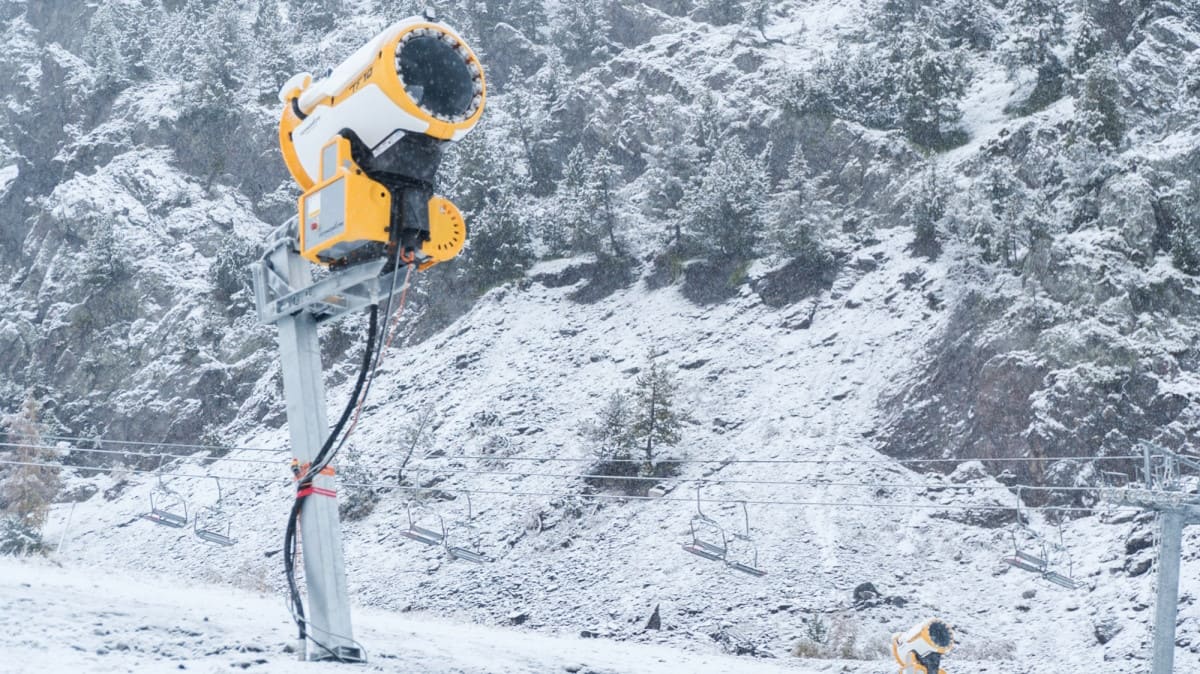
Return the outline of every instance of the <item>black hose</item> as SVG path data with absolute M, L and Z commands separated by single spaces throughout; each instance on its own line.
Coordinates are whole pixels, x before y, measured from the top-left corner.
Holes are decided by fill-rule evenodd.
M 327 438 L 320 451 L 312 461 L 308 475 L 315 477 L 332 456 L 330 451 L 359 403 L 364 386 L 372 374 L 374 353 L 376 349 L 376 338 L 379 310 L 378 305 L 371 305 L 366 351 L 353 392 L 334 429 Z M 307 480 L 311 485 L 311 477 Z

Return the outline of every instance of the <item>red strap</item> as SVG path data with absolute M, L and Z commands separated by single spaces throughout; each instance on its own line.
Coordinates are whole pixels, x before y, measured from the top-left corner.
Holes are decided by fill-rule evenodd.
M 297 500 L 313 494 L 332 498 L 336 498 L 337 495 L 335 490 L 328 489 L 312 486 L 302 489 L 297 492 Z

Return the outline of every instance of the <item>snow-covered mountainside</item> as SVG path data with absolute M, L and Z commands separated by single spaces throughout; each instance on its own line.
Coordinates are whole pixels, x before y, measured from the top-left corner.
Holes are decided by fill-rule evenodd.
M 485 123 L 450 153 L 440 187 L 468 213 L 472 238 L 463 257 L 419 277 L 401 338 L 389 353 L 340 467 L 350 590 L 362 605 L 550 633 L 591 634 L 709 653 L 834 658 L 841 671 L 882 672 L 888 635 L 934 614 L 957 628 L 950 671 L 1030 671 L 1050 661 L 1071 672 L 1125 672 L 1148 654 L 1155 520 L 1095 502 L 1100 470 L 1134 473 L 1135 461 L 1091 459 L 1135 454 L 1146 441 L 1191 454 L 1198 436 L 1200 214 L 1196 175 L 1200 132 L 1200 9 L 1192 2 L 1008 0 L 727 2 L 675 0 L 551 3 L 490 0 L 440 8 L 480 50 L 493 88 Z M 274 147 L 274 88 L 296 69 L 322 70 L 413 6 L 367 0 L 71 3 L 0 1 L 7 49 L 0 57 L 0 258 L 9 310 L 0 316 L 0 413 L 36 401 L 45 437 L 70 437 L 56 454 L 70 467 L 41 534 L 62 562 L 280 592 L 282 525 L 292 494 L 273 330 L 255 325 L 244 268 L 295 197 Z M 654 362 L 678 382 L 679 444 L 658 450 L 665 496 L 638 499 L 582 476 L 597 462 L 595 424 L 616 392 L 634 389 Z M 238 545 L 219 549 L 144 520 L 161 452 L 193 455 L 164 462 L 165 481 L 193 510 L 220 501 Z M 748 530 L 766 577 L 742 575 L 683 552 L 700 489 L 704 511 L 730 532 Z M 1021 519 L 1057 549 L 1054 561 L 1084 583 L 1071 592 L 1003 564 Z M 345 403 L 361 353 L 364 321 L 355 318 L 324 333 L 331 410 Z M 1182 666 L 1200 661 L 1200 577 L 1194 531 L 1186 536 L 1177 657 Z M 445 518 L 450 536 L 493 560 L 477 567 L 401 537 L 412 502 L 419 518 Z M 223 446 L 212 453 L 156 443 Z M 663 629 L 643 629 L 657 605 Z M 753 547 L 734 539 L 737 554 L 752 560 Z

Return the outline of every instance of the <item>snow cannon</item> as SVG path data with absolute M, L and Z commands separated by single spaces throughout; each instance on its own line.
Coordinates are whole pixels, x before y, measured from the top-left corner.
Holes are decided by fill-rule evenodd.
M 906 633 L 893 635 L 891 646 L 893 656 L 900 667 L 900 674 L 947 674 L 941 668 L 941 659 L 953 648 L 953 635 L 950 627 L 946 622 L 936 619 L 929 619 L 917 625 Z
M 286 167 L 304 192 L 299 199 L 299 253 L 313 263 L 336 267 L 393 255 L 422 269 L 457 256 L 466 240 L 466 227 L 460 211 L 448 200 L 434 194 L 434 183 L 446 144 L 463 138 L 478 122 L 485 108 L 486 88 L 482 64 L 458 33 L 429 15 L 401 20 L 382 31 L 347 59 L 318 79 L 305 72 L 292 77 L 281 89 L 280 144 Z

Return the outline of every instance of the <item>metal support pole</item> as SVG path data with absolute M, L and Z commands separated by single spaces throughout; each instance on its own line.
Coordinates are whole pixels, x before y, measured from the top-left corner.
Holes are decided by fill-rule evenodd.
M 303 559 L 308 601 L 306 659 L 313 660 L 340 658 L 349 661 L 363 661 L 363 653 L 353 639 L 338 510 L 336 498 L 315 493 L 306 499 L 301 512 L 300 525 Z M 284 389 L 291 442 L 295 456 L 301 463 L 312 462 L 330 431 L 327 416 L 316 318 L 306 310 L 277 319 Z M 311 269 L 307 262 L 287 246 L 280 246 L 271 255 L 272 266 L 278 270 L 286 270 L 291 287 L 302 288 L 312 285 Z M 333 493 L 335 486 L 333 476 L 319 475 L 313 482 L 314 486 Z M 314 639 L 326 648 L 315 645 Z
M 1153 652 L 1153 674 L 1172 674 L 1178 607 L 1178 593 L 1184 520 L 1184 514 L 1178 510 L 1164 510 L 1161 517 L 1162 527 L 1158 563 L 1158 580 L 1156 613 Z

